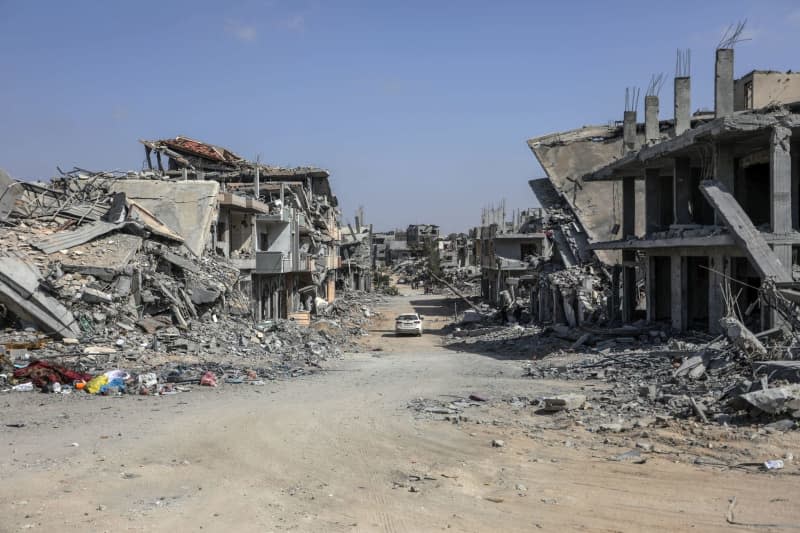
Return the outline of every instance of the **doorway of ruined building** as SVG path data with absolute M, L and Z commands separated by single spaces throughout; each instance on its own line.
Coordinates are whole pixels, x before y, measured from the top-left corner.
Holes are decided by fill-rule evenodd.
M 651 284 L 649 295 L 653 298 L 653 302 L 649 305 L 651 321 L 671 321 L 671 257 L 667 256 L 653 256 L 650 263 L 651 273 Z
M 690 256 L 685 258 L 686 262 L 686 290 L 685 294 L 686 304 L 686 320 L 687 330 L 709 331 L 709 260 L 707 256 Z
M 731 262 L 731 291 L 736 298 L 736 311 L 738 316 L 751 331 L 760 331 L 763 327 L 762 313 L 759 312 L 759 289 L 761 285 L 761 279 L 746 257 L 732 257 Z

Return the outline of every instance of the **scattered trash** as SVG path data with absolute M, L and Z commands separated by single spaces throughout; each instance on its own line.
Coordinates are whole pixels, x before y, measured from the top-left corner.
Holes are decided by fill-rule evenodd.
M 769 460 L 764 462 L 764 468 L 767 470 L 775 470 L 784 468 L 784 461 L 779 459 L 775 460 Z
M 200 381 L 200 385 L 213 387 L 217 387 L 217 379 L 216 375 L 212 372 L 208 371 L 201 377 Z

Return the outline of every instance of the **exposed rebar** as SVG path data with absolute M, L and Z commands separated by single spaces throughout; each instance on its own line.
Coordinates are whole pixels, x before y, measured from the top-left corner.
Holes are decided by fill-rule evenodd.
M 716 49 L 730 49 L 740 42 L 750 40 L 749 38 L 743 38 L 742 34 L 745 28 L 747 21 L 746 19 L 738 22 L 735 26 L 732 24 L 727 28 L 720 41 Z

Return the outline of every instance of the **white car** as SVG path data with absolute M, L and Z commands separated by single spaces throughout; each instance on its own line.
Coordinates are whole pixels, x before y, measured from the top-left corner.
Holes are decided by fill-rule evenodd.
M 401 314 L 396 319 L 396 323 L 395 330 L 397 335 L 409 334 L 419 336 L 421 336 L 423 332 L 422 322 L 423 318 L 417 313 Z

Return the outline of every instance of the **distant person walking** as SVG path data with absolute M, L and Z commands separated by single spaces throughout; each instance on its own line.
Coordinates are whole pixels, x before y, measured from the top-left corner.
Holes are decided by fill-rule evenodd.
M 508 290 L 504 290 L 499 293 L 500 307 L 501 319 L 504 324 L 508 323 L 508 312 L 511 305 L 511 296 Z

